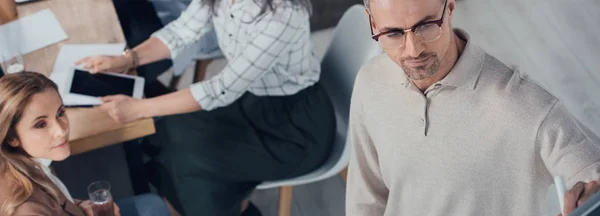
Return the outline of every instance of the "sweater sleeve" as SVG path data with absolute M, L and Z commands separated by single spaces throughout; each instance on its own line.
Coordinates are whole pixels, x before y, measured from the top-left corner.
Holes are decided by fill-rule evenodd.
M 346 202 L 346 216 L 380 216 L 384 215 L 389 192 L 382 178 L 377 151 L 373 142 L 364 123 L 361 104 L 364 100 L 361 96 L 364 90 L 361 81 L 360 76 L 357 76 L 351 102 L 350 114 L 349 137 L 352 149 L 351 158 L 348 174 Z
M 540 148 L 541 157 L 551 175 L 561 175 L 565 177 L 569 188 L 579 181 L 588 182 L 592 180 L 600 180 L 600 137 L 578 121 L 569 113 L 562 103 L 558 102 L 551 109 L 539 128 L 536 143 Z

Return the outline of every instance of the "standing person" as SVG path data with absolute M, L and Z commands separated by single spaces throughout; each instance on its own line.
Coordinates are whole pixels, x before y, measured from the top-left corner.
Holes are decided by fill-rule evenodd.
M 51 80 L 38 73 L 26 72 L 8 74 L 0 79 L 0 215 L 7 216 L 29 216 L 33 215 L 56 216 L 93 216 L 92 205 L 90 201 L 74 199 L 60 179 L 56 176 L 50 166 L 53 161 L 62 161 L 70 156 L 69 135 L 70 127 L 68 118 L 56 85 Z M 166 216 L 170 215 L 168 207 L 158 195 L 146 194 L 116 202 L 121 206 L 114 205 L 115 216 Z
M 564 176 L 573 188 L 564 196 L 566 214 L 598 191 L 600 176 L 600 138 L 583 125 L 577 122 L 558 99 L 537 85 L 522 78 L 520 73 L 509 68 L 476 45 L 465 31 L 452 28 L 451 22 L 455 9 L 455 0 L 364 0 L 375 38 L 386 52 L 373 59 L 363 67 L 356 78 L 351 107 L 351 141 L 353 149 L 348 176 L 346 214 L 352 216 L 431 215 L 489 216 L 518 215 L 540 215 L 546 193 L 555 176 Z
M 160 189 L 170 201 L 178 200 L 181 212 L 186 215 L 227 216 L 240 215 L 241 203 L 255 187 L 263 181 L 294 177 L 307 173 L 319 167 L 329 155 L 335 137 L 335 120 L 331 101 L 319 83 L 320 63 L 314 53 L 310 38 L 310 2 L 306 0 L 194 0 L 180 17 L 157 32 L 148 40 L 121 56 L 95 56 L 78 61 L 93 73 L 103 71 L 125 71 L 135 66 L 167 58 L 175 58 L 186 47 L 195 43 L 207 32 L 215 28 L 219 45 L 229 63 L 222 72 L 213 78 L 193 84 L 190 88 L 155 98 L 138 100 L 123 96 L 111 96 L 102 98 L 104 109 L 118 122 L 128 122 L 145 117 L 166 116 L 156 123 L 157 134 L 148 140 L 151 144 L 162 148 L 160 154 L 153 159 L 166 169 L 160 175 L 171 182 L 174 190 Z M 251 204 L 245 215 L 259 214 Z

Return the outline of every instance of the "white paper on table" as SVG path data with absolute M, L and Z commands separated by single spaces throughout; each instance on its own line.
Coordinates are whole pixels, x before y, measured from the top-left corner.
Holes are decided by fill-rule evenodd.
M 52 72 L 49 78 L 57 84 L 65 105 L 96 105 L 101 104 L 100 100 L 96 97 L 73 94 L 68 93 L 66 89 L 67 82 L 70 82 L 69 77 L 72 77 L 75 62 L 88 56 L 103 55 L 121 55 L 126 45 L 124 44 L 64 44 L 59 52 Z
M 50 9 L 45 9 L 28 16 L 23 17 L 17 20 L 0 26 L 0 57 L 5 60 L 9 59 L 19 54 L 24 55 L 64 40 L 68 38 L 67 34 L 63 29 L 53 13 Z

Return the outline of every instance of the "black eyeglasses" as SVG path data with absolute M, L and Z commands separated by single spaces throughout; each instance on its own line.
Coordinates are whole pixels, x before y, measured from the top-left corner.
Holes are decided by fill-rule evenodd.
M 445 0 L 444 7 L 442 17 L 438 20 L 429 21 L 418 24 L 408 29 L 401 29 L 397 28 L 382 32 L 378 34 L 374 34 L 372 26 L 370 24 L 372 38 L 376 41 L 378 41 L 380 45 L 383 49 L 393 49 L 401 47 L 404 44 L 406 32 L 412 32 L 421 40 L 427 42 L 435 41 L 441 37 L 442 30 L 441 26 L 443 22 L 444 17 L 447 6 L 447 0 Z M 372 18 L 369 13 L 369 18 L 372 23 Z

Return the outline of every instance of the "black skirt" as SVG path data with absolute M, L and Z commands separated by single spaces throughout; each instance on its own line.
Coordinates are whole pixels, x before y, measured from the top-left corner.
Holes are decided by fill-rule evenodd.
M 164 117 L 156 123 L 157 134 L 149 138 L 150 145 L 160 148 L 160 154 L 153 158 L 154 165 L 151 171 L 158 180 L 159 189 L 184 215 L 216 215 L 220 216 L 239 215 L 239 205 L 254 187 L 264 181 L 285 179 L 305 174 L 318 168 L 329 157 L 336 131 L 334 112 L 330 100 L 323 87 L 318 83 L 290 96 L 258 96 L 247 93 L 230 105 L 210 111 L 201 111 L 187 114 Z

